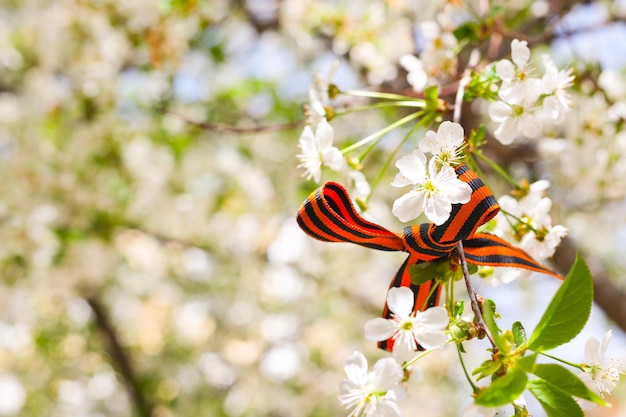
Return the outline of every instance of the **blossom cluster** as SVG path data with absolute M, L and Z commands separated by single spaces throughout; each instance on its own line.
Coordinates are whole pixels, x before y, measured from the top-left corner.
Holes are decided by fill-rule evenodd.
M 498 199 L 501 209 L 494 220 L 495 224 L 494 233 L 514 243 L 535 259 L 541 261 L 551 258 L 561 241 L 567 234 L 567 228 L 562 225 L 553 225 L 550 213 L 552 206 L 552 200 L 546 195 L 546 191 L 550 184 L 548 180 L 540 180 L 531 184 L 525 183 L 511 195 L 502 196 Z M 529 276 L 531 272 L 523 270 L 508 270 L 496 271 L 491 283 L 507 283 L 519 277 Z
M 347 377 L 339 386 L 339 400 L 343 406 L 352 410 L 349 416 L 379 416 L 402 417 L 399 404 L 406 396 L 404 383 L 409 379 L 416 382 L 420 379 L 421 371 L 414 363 L 419 344 L 422 349 L 435 350 L 444 348 L 448 340 L 446 332 L 449 321 L 448 313 L 444 307 L 435 306 L 422 312 L 413 311 L 415 297 L 412 290 L 406 287 L 395 287 L 388 290 L 387 303 L 392 317 L 388 319 L 377 318 L 367 321 L 365 325 L 365 337 L 370 340 L 381 341 L 389 339 L 393 340 L 393 357 L 381 358 L 374 366 L 373 371 L 368 373 L 367 362 L 363 354 L 357 351 L 346 360 L 344 366 Z
M 464 138 L 463 129 L 459 124 L 446 121 L 441 124 L 436 132 L 428 131 L 423 139 L 419 143 L 419 148 L 396 162 L 396 166 L 399 170 L 391 185 L 395 187 L 413 186 L 412 190 L 396 200 L 393 205 L 392 212 L 401 222 L 406 222 L 416 219 L 423 211 L 431 222 L 441 225 L 449 218 L 453 204 L 469 202 L 472 190 L 470 186 L 458 179 L 453 167 L 461 158 L 459 153 L 464 145 Z M 432 153 L 432 157 L 428 161 L 424 152 Z
M 498 91 L 499 100 L 489 104 L 489 117 L 497 126 L 493 134 L 502 144 L 509 145 L 522 138 L 538 138 L 542 132 L 542 124 L 544 119 L 550 120 L 557 123 L 562 122 L 571 105 L 567 90 L 572 84 L 574 77 L 571 70 L 559 70 L 549 55 L 543 55 L 544 75 L 540 78 L 536 76 L 537 71 L 531 61 L 531 53 L 526 41 L 514 39 L 511 44 L 511 60 L 505 59 L 501 60 L 495 64 L 495 71 L 501 82 Z

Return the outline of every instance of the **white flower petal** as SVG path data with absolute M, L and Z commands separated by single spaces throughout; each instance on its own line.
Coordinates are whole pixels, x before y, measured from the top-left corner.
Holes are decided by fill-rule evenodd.
M 406 54 L 399 57 L 399 62 L 402 67 L 409 72 L 423 70 L 423 64 L 421 60 L 415 56 L 410 54 Z
M 430 130 L 426 132 L 425 137 L 421 139 L 418 146 L 421 151 L 425 153 L 430 152 L 430 153 L 434 152 L 437 148 L 437 144 L 438 138 L 436 132 Z
M 411 289 L 407 287 L 402 286 L 400 287 L 394 287 L 390 288 L 387 294 L 387 304 L 391 312 L 401 319 L 405 319 L 412 313 L 415 300 L 415 295 Z
M 510 105 L 500 101 L 490 103 L 488 111 L 490 119 L 495 122 L 500 123 L 504 122 L 510 118 L 513 111 Z
M 330 168 L 336 171 L 340 171 L 342 169 L 347 165 L 342 153 L 338 148 L 334 147 L 329 148 L 325 149 L 321 152 L 322 158 L 323 163 Z
M 417 318 L 416 316 L 417 322 L 420 326 L 430 326 L 441 329 L 445 329 L 449 323 L 449 317 L 447 311 L 444 307 L 439 306 L 435 306 L 423 311 L 418 313 Z
M 513 143 L 519 134 L 519 119 L 516 118 L 512 119 L 508 119 L 503 123 L 495 130 L 494 135 L 503 145 L 507 145 Z
M 601 344 L 600 353 L 600 357 L 603 362 L 604 360 L 607 348 L 612 336 L 612 331 L 610 328 L 604 335 Z
M 365 324 L 364 330 L 366 339 L 376 341 L 381 341 L 386 340 L 393 336 L 398 329 L 397 323 L 392 320 L 381 318 L 380 317 L 374 319 L 368 320 Z
M 428 74 L 423 70 L 416 70 L 408 73 L 407 76 L 407 81 L 412 87 L 414 91 L 419 92 L 423 91 L 426 87 L 428 83 Z
M 379 359 L 374 366 L 371 377 L 371 382 L 374 389 L 378 392 L 385 392 L 391 390 L 397 386 L 404 377 L 404 373 L 402 367 L 392 358 L 388 358 Z
M 531 114 L 525 113 L 522 117 L 521 123 L 522 127 L 522 132 L 526 137 L 533 138 L 537 137 L 541 133 L 542 123 L 538 118 Z
M 437 225 L 441 225 L 447 221 L 450 215 L 452 208 L 451 202 L 446 195 L 439 195 L 433 198 L 427 198 L 425 201 L 424 212 L 428 219 Z
M 366 417 L 404 417 L 396 401 L 391 399 L 385 399 L 383 398 L 377 403 L 375 411 L 366 414 Z
M 441 349 L 445 346 L 447 339 L 446 334 L 441 330 L 429 327 L 421 327 L 415 331 L 415 335 L 419 344 L 426 349 Z
M 512 62 L 508 60 L 504 59 L 499 61 L 496 65 L 496 74 L 504 81 L 512 81 L 515 77 L 515 68 Z
M 415 191 L 411 191 L 395 200 L 392 209 L 392 213 L 402 222 L 408 222 L 418 217 L 423 212 L 424 200 L 424 194 Z
M 397 187 L 403 187 L 409 185 L 413 185 L 413 182 L 409 179 L 404 176 L 400 173 L 397 173 L 394 179 L 391 183 L 392 186 Z
M 584 357 L 587 364 L 592 365 L 600 363 L 601 359 L 599 354 L 600 348 L 600 343 L 595 337 L 590 337 L 586 342 L 585 346 L 585 350 Z
M 456 179 L 453 183 L 446 186 L 446 192 L 449 198 L 452 203 L 459 203 L 463 204 L 467 203 L 471 199 L 472 189 L 470 185 L 460 180 Z
M 426 174 L 426 170 L 425 166 L 426 162 L 426 157 L 421 151 L 417 150 L 411 154 L 403 157 L 397 161 L 395 165 L 403 176 L 411 181 L 412 184 L 418 184 L 424 181 Z
M 331 147 L 334 139 L 334 131 L 331 125 L 324 119 L 317 126 L 315 135 L 318 141 L 318 146 L 320 150 L 324 150 Z
M 530 58 L 530 51 L 527 45 L 527 41 L 521 41 L 517 39 L 514 39 L 511 44 L 511 53 L 512 59 L 518 68 L 523 67 L 527 64 Z
M 457 146 L 461 144 L 463 140 L 464 134 L 464 130 L 462 126 L 458 123 L 447 121 L 443 121 L 440 125 L 437 132 L 437 135 L 439 139 L 445 142 L 450 142 L 456 144 Z
M 307 125 L 303 130 L 299 138 L 299 145 L 301 149 L 304 154 L 309 154 L 317 152 L 317 142 L 314 134 L 311 128 Z
M 367 382 L 368 366 L 367 361 L 364 355 L 360 351 L 355 351 L 352 355 L 347 358 L 344 363 L 344 370 L 349 380 L 355 384 L 359 386 L 364 386 Z

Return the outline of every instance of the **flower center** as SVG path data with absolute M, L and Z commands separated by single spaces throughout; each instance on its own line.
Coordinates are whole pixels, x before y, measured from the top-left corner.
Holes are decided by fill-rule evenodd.
M 429 179 L 426 179 L 421 185 L 417 191 L 421 191 L 425 193 L 427 197 L 430 197 L 439 193 L 439 190 L 435 184 Z
M 410 320 L 406 320 L 402 322 L 400 326 L 400 329 L 406 331 L 411 331 L 413 328 L 413 322 Z

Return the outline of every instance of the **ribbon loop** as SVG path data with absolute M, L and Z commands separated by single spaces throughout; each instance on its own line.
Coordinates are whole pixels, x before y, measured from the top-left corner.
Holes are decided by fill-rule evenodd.
M 437 304 L 441 293 L 441 284 L 433 280 L 419 285 L 411 283 L 410 267 L 417 263 L 434 261 L 450 257 L 454 251 L 458 242 L 462 240 L 467 262 L 479 265 L 515 267 L 544 273 L 560 278 L 557 274 L 538 263 L 522 250 L 493 235 L 476 232 L 479 227 L 494 217 L 499 212 L 499 206 L 491 191 L 476 174 L 464 164 L 459 164 L 455 169 L 458 178 L 471 186 L 472 192 L 469 203 L 461 204 L 453 204 L 449 219 L 440 226 L 430 223 L 426 223 L 405 227 L 401 233 L 396 234 L 381 226 L 366 220 L 359 215 L 346 189 L 337 183 L 327 182 L 312 193 L 302 205 L 297 215 L 297 221 L 302 230 L 310 236 L 321 241 L 354 243 L 365 247 L 387 251 L 404 251 L 410 254 L 391 281 L 390 287 L 407 286 L 415 293 L 414 311 L 424 310 Z M 379 343 L 379 348 L 393 350 L 393 338 Z M 386 303 L 382 316 L 389 318 L 391 314 Z

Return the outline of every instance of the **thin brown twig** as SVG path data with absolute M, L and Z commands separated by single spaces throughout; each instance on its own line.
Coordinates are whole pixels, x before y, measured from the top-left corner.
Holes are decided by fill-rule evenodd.
M 105 308 L 96 295 L 90 295 L 84 298 L 93 311 L 95 318 L 95 323 L 108 345 L 108 351 L 114 365 L 124 380 L 128 393 L 134 404 L 137 414 L 142 417 L 150 417 L 152 414 L 153 407 L 146 398 L 140 386 L 139 381 L 128 354 L 121 344 L 116 330 L 110 320 Z
M 476 320 L 476 324 L 481 327 L 492 346 L 494 355 L 498 350 L 494 339 L 489 330 L 485 324 L 480 306 L 478 300 L 477 293 L 471 284 L 469 271 L 467 266 L 467 262 L 465 256 L 462 241 L 458 241 L 456 250 L 459 256 L 465 283 L 468 292 L 473 313 L 475 314 Z
M 301 120 L 280 124 L 262 125 L 247 127 L 234 126 L 222 123 L 218 123 L 200 122 L 192 120 L 183 115 L 167 110 L 163 113 L 179 118 L 187 124 L 203 129 L 219 132 L 241 134 L 255 134 L 291 130 L 299 127 L 303 125 L 305 121 Z

